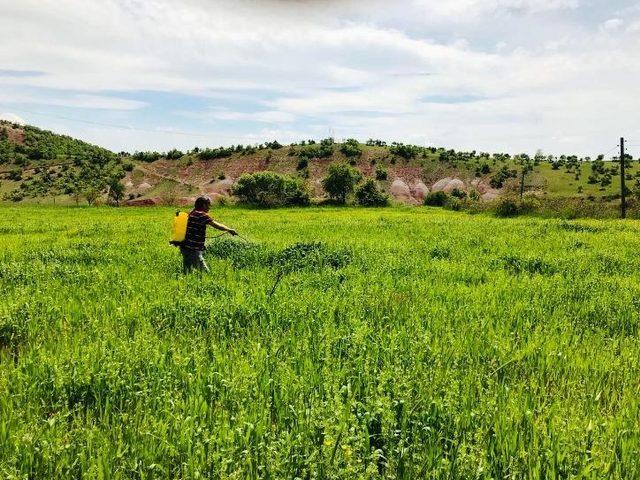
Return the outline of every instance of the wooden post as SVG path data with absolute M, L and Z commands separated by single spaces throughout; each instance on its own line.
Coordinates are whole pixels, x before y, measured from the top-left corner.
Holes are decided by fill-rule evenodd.
M 621 218 L 626 218 L 626 197 L 625 174 L 625 139 L 621 137 L 620 142 L 620 163 L 621 185 Z

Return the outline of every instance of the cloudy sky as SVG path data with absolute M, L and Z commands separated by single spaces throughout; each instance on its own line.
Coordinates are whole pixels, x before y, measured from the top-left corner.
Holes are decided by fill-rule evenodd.
M 0 115 L 76 136 L 116 150 L 170 149 L 260 142 L 276 138 L 283 143 L 308 138 L 376 138 L 470 150 L 595 154 L 614 149 L 621 134 L 640 152 L 640 0 L 371 0 L 363 1 L 297 0 L 0 0 Z

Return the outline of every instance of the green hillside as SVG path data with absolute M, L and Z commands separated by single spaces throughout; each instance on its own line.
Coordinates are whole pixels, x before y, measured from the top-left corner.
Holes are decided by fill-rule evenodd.
M 26 126 L 0 121 L 0 192 L 3 200 L 17 202 L 31 199 L 36 201 L 53 200 L 60 196 L 67 199 L 82 197 L 89 200 L 102 196 L 109 186 L 124 177 L 124 173 L 121 157 L 105 149 L 65 135 L 58 134 L 31 126 Z
M 3 201 L 50 203 L 90 202 L 111 200 L 135 203 L 189 203 L 196 195 L 230 196 L 231 185 L 243 174 L 271 170 L 303 181 L 317 201 L 325 195 L 320 183 L 331 163 L 349 163 L 361 173 L 363 179 L 371 178 L 398 203 L 422 204 L 422 196 L 413 190 L 430 189 L 447 179 L 460 180 L 459 188 L 483 200 L 490 200 L 519 192 L 523 168 L 526 172 L 523 188 L 541 198 L 570 198 L 606 201 L 615 198 L 620 191 L 619 162 L 600 156 L 594 159 L 568 155 L 558 156 L 454 151 L 435 147 L 424 147 L 372 140 L 362 143 L 351 139 L 337 144 L 333 139 L 309 140 L 290 145 L 282 145 L 275 141 L 257 145 L 239 145 L 215 148 L 197 148 L 187 151 L 115 153 L 82 141 L 36 128 L 1 122 L 0 127 L 0 194 Z M 640 192 L 640 168 L 629 157 L 627 179 L 629 193 Z

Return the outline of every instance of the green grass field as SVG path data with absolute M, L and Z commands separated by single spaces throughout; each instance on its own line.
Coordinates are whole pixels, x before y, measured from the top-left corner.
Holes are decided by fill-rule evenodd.
M 332 478 L 479 479 L 640 478 L 640 279 L 640 222 L 504 219 L 424 208 L 256 210 L 217 208 L 213 216 L 243 233 L 252 243 L 215 239 L 207 256 L 211 274 L 181 276 L 179 253 L 167 244 L 172 209 L 1 207 L 0 214 L 0 477 L 4 479 L 105 478 Z M 285 272 L 272 296 L 268 294 L 280 272 Z M 296 242 L 321 242 L 305 249 Z

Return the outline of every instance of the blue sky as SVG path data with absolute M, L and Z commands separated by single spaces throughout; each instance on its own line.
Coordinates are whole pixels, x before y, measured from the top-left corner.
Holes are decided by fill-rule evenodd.
M 624 134 L 632 145 L 640 145 L 639 95 L 640 1 L 553 0 L 410 0 L 386 1 L 184 0 L 178 3 L 167 0 L 0 0 L 0 115 L 89 140 L 115 150 L 144 150 L 254 143 L 275 139 L 286 142 L 332 135 L 338 138 L 376 138 L 470 150 L 596 154 L 610 150 Z

